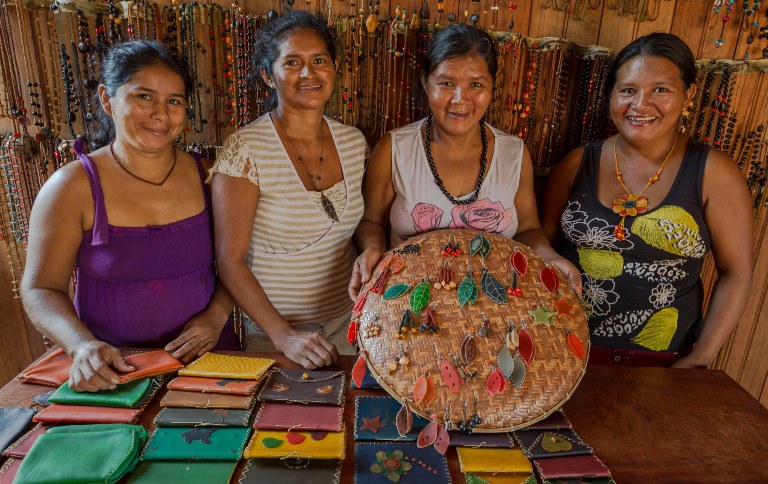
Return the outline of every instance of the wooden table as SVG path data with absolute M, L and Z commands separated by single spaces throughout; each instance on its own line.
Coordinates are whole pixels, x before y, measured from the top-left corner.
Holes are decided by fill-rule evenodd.
M 619 484 L 638 483 L 768 482 L 768 410 L 721 371 L 591 366 L 571 399 L 565 404 L 564 409 L 573 424 L 574 429 L 606 464 Z M 346 395 L 345 416 L 348 430 L 346 456 L 342 473 L 342 483 L 352 483 L 354 472 L 353 457 L 354 453 L 353 426 L 355 396 L 381 394 L 374 391 L 349 390 Z M 31 397 L 49 391 L 50 387 L 22 384 L 14 380 L 0 389 L 0 407 L 32 406 Z M 462 484 L 464 480 L 459 470 L 455 451 L 452 447 L 448 452 L 449 466 L 454 483 Z M 143 414 L 140 423 L 149 426 L 158 409 L 159 394 Z M 281 354 L 251 354 L 276 359 L 282 368 L 298 368 Z M 343 357 L 340 368 L 348 372 L 353 364 L 353 357 Z M 241 460 L 236 476 L 244 465 Z

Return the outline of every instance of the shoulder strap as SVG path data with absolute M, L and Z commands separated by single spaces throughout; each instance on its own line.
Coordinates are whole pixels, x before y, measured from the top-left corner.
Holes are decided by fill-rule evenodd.
M 108 244 L 108 220 L 104 200 L 104 196 L 97 167 L 91 158 L 84 153 L 85 147 L 85 143 L 80 140 L 76 140 L 74 144 L 74 150 L 88 177 L 91 188 L 94 205 L 94 220 L 92 230 L 92 235 L 91 246 L 100 246 Z

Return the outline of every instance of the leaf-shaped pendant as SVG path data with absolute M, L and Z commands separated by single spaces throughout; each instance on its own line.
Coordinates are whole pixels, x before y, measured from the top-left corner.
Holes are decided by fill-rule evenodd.
M 425 407 L 429 406 L 434 400 L 436 394 L 434 382 L 429 374 L 427 373 L 420 377 L 416 382 L 413 389 L 413 395 L 414 401 L 418 406 Z
M 358 327 L 359 323 L 356 319 L 352 319 L 349 324 L 347 336 L 348 343 L 351 345 L 355 345 L 358 332 Z
M 566 334 L 566 340 L 569 347 L 575 356 L 576 355 L 580 359 L 584 360 L 584 348 L 582 343 L 578 335 L 572 332 L 564 325 L 564 327 Z
M 335 222 L 339 222 L 339 218 L 335 209 L 332 202 L 328 198 L 321 190 L 320 193 L 320 197 L 321 205 L 328 218 Z
M 457 294 L 459 306 L 463 307 L 466 305 L 471 305 L 476 301 L 478 294 L 478 289 L 473 277 L 472 272 L 469 270 L 467 274 L 460 284 L 458 288 Z
M 417 446 L 420 448 L 424 448 L 429 446 L 433 444 L 436 440 L 438 436 L 438 429 L 440 426 L 436 420 L 431 420 L 422 430 L 419 434 L 417 438 Z
M 389 263 L 389 267 L 392 273 L 397 273 L 401 271 L 404 267 L 405 263 L 404 258 L 398 253 L 394 253 L 391 258 Z
M 462 382 L 463 381 L 455 367 L 447 359 L 441 359 L 439 363 L 440 371 L 444 381 L 452 393 L 458 393 Z
M 370 290 L 365 290 L 361 290 L 355 302 L 353 309 L 353 316 L 359 316 L 362 312 L 366 303 L 367 296 Z
M 480 285 L 483 291 L 490 299 L 499 304 L 507 304 L 507 295 L 503 285 L 483 266 Z
M 450 438 L 449 434 L 446 429 L 442 426 L 438 424 L 437 437 L 434 443 L 434 447 L 441 455 L 445 454 L 450 443 Z
M 382 300 L 388 300 L 396 298 L 401 296 L 407 293 L 411 288 L 410 284 L 402 283 L 391 286 L 386 290 L 382 296 Z
M 513 357 L 515 364 L 510 379 L 515 389 L 520 389 L 525 379 L 526 375 L 526 367 L 521 358 L 519 353 Z
M 497 368 L 493 368 L 486 381 L 486 388 L 489 394 L 493 397 L 502 392 L 506 385 L 506 380 L 503 373 Z
M 468 365 L 474 361 L 478 354 L 478 348 L 475 339 L 472 334 L 468 334 L 462 342 L 461 347 L 461 356 L 464 363 Z
M 361 353 L 354 365 L 351 374 L 352 379 L 356 387 L 360 388 L 365 375 L 367 366 L 365 354 L 361 352 Z
M 531 336 L 524 322 L 523 323 L 523 327 L 519 331 L 519 345 L 518 349 L 519 353 L 526 365 L 530 365 L 533 360 L 535 356 L 535 346 Z
M 528 267 L 528 262 L 526 256 L 520 251 L 516 249 L 510 258 L 510 262 L 512 266 L 519 276 L 522 277 L 527 273 Z
M 514 371 L 515 361 L 510 350 L 506 348 L 502 348 L 500 352 L 497 357 L 497 362 L 498 370 L 501 372 L 505 379 L 510 379 Z
M 412 309 L 415 314 L 418 314 L 422 309 L 428 305 L 431 291 L 431 284 L 427 281 L 423 281 L 414 288 L 410 296 L 410 304 Z
M 410 408 L 405 400 L 403 400 L 403 404 L 401 409 L 398 412 L 396 416 L 396 425 L 398 432 L 401 437 L 404 437 L 411 431 L 413 422 L 413 416 Z
M 559 285 L 559 280 L 556 272 L 552 268 L 548 267 L 543 267 L 540 272 L 540 278 L 543 285 L 544 285 L 548 292 L 555 293 Z
M 491 249 L 491 245 L 489 240 L 481 234 L 479 234 L 474 238 L 470 241 L 469 245 L 470 249 L 470 255 L 480 254 L 483 259 L 485 259 L 489 253 Z

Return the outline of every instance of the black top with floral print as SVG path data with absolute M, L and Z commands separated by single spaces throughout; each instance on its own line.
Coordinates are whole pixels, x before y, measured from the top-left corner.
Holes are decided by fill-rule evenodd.
M 583 305 L 588 314 L 592 344 L 605 347 L 655 351 L 682 351 L 696 340 L 697 324 L 700 320 L 703 295 L 700 274 L 704 258 L 710 246 L 710 237 L 705 223 L 701 190 L 708 147 L 689 139 L 681 166 L 669 192 L 658 207 L 625 219 L 626 239 L 617 241 L 613 230 L 621 217 L 600 202 L 596 195 L 597 177 L 603 141 L 587 145 L 567 206 L 561 217 L 561 228 L 564 238 L 561 253 L 580 268 L 583 282 Z

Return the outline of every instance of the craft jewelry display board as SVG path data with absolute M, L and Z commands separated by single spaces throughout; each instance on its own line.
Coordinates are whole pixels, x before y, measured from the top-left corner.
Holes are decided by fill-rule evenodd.
M 524 245 L 500 236 L 468 230 L 440 230 L 410 239 L 388 253 L 377 267 L 371 279 L 363 288 L 355 306 L 350 334 L 357 337 L 362 356 L 374 376 L 386 391 L 418 415 L 445 423 L 445 427 L 480 432 L 496 432 L 513 430 L 542 419 L 567 401 L 585 372 L 589 346 L 589 337 L 586 317 L 577 297 L 563 276 Z M 362 363 L 357 363 L 355 371 L 360 372 Z

